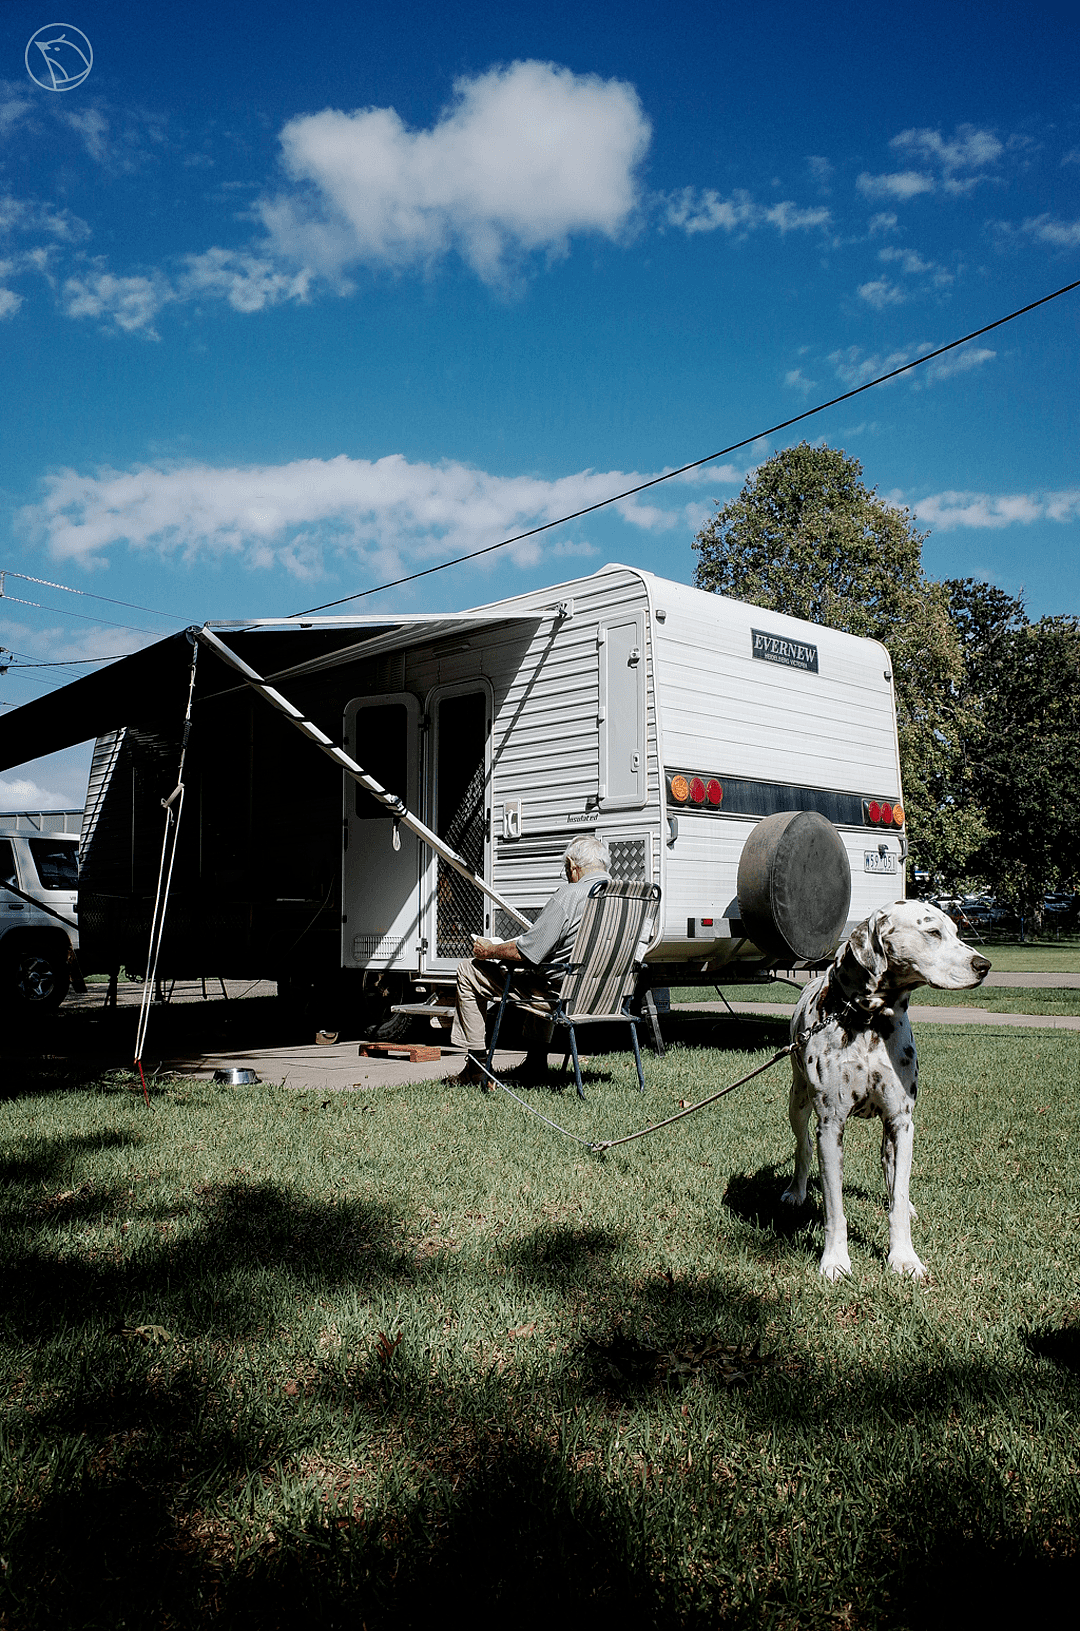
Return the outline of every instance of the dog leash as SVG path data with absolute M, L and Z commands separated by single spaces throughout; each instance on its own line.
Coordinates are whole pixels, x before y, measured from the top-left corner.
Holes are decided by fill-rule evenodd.
M 593 1154 L 602 1155 L 611 1149 L 651 1134 L 707 1107 L 749 1081 L 769 1070 L 801 1045 L 803 1036 L 809 1036 L 813 1032 L 807 1032 L 777 1052 L 766 1062 L 739 1079 L 694 1105 L 684 1108 L 666 1119 L 620 1137 L 602 1140 L 589 1140 L 565 1128 L 537 1110 L 497 1077 L 480 1059 L 475 1062 L 491 1082 L 492 1086 L 497 1087 L 522 1106 L 525 1110 L 565 1136 L 580 1144 Z
M 765 1063 L 698 1103 L 684 1108 L 668 1118 L 617 1138 L 602 1140 L 589 1140 L 563 1127 L 528 1103 L 497 1077 L 482 1060 L 476 1058 L 475 1063 L 491 1083 L 548 1126 L 581 1145 L 593 1154 L 602 1155 L 611 1149 L 636 1140 L 669 1126 L 711 1105 L 731 1092 L 762 1074 L 799 1049 L 834 1021 L 833 1015 L 801 1031 L 790 1043 L 778 1051 Z M 855 1006 L 849 1002 L 841 1012 L 846 1014 Z

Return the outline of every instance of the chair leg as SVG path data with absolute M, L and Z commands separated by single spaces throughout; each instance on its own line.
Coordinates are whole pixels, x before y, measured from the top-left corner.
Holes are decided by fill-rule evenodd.
M 508 969 L 501 1000 L 498 1008 L 485 1063 L 489 1071 L 493 1069 L 493 1060 L 503 1016 L 506 1008 L 512 976 L 512 969 Z
M 643 1095 L 645 1091 L 645 1085 L 642 1061 L 637 1031 L 637 1023 L 632 1017 L 629 1021 L 631 1031 L 633 1047 L 639 1082 L 639 1090 Z
M 568 1030 L 574 1066 L 577 1094 L 583 1101 L 585 1098 L 583 1088 L 579 1057 L 577 1049 L 575 1031 L 573 1025 L 569 1025 Z

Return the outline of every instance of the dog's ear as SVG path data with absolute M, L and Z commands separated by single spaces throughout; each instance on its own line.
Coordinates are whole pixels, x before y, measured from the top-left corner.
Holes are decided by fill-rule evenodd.
M 888 960 L 882 941 L 882 920 L 884 915 L 879 909 L 853 930 L 848 942 L 849 952 L 870 977 L 871 983 L 876 983 L 887 970 Z

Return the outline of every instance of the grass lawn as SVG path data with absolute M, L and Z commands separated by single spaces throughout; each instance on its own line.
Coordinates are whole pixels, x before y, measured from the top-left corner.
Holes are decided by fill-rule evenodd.
M 980 947 L 991 961 L 996 972 L 1080 972 L 1080 937 L 1073 935 L 1055 939 L 1049 938 L 1035 942 L 998 942 L 990 940 Z
M 957 991 L 943 991 L 921 986 L 912 996 L 912 1004 L 918 1006 L 973 1007 L 992 1012 L 1080 1016 L 1080 988 L 1026 987 L 1019 988 L 987 987 Z M 761 1002 L 795 1005 L 800 993 L 790 984 L 778 981 L 771 984 L 723 986 L 723 995 L 730 1002 Z M 706 986 L 671 989 L 671 1002 L 697 1004 L 721 1000 L 715 989 Z
M 229 1090 L 178 1079 L 156 1088 L 149 1111 L 124 1079 L 21 1096 L 15 1081 L 0 1104 L 4 1219 L 0 1461 L 0 1623 L 3 1627 L 412 1626 L 453 1608 L 517 1625 L 768 1626 L 922 1627 L 1046 1612 L 1080 1583 L 1080 1295 L 1077 1038 L 1060 1032 L 952 1029 L 923 1027 L 914 1181 L 916 1248 L 933 1272 L 926 1286 L 890 1274 L 875 1127 L 856 1122 L 848 1132 L 846 1186 L 854 1277 L 833 1286 L 819 1280 L 820 1207 L 782 1217 L 778 1196 L 791 1166 L 784 1066 L 681 1125 L 598 1159 L 548 1130 L 508 1099 L 434 1084 L 321 1098 L 271 1087 Z M 528 1102 L 586 1137 L 612 1136 L 667 1114 L 767 1057 L 784 1036 L 778 1023 L 747 1027 L 748 1055 L 684 1043 L 647 1067 L 644 1100 L 625 1056 L 593 1057 L 586 1104 L 540 1090 Z

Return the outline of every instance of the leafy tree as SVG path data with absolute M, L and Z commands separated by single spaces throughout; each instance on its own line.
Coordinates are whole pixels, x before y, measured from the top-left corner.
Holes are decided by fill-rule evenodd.
M 908 511 L 890 504 L 864 483 L 861 463 L 838 450 L 801 443 L 770 458 L 749 477 L 738 497 L 720 508 L 694 541 L 700 558 L 694 579 L 700 587 L 883 642 L 892 659 L 897 706 L 901 765 L 913 861 L 934 878 L 949 883 L 988 836 L 980 809 L 956 793 L 963 790 L 964 663 L 945 588 L 927 577 L 920 561 L 924 539 Z
M 1074 886 L 1078 877 L 1075 826 L 1080 794 L 1080 622 L 1074 617 L 1045 617 L 1033 625 L 992 600 L 1000 591 L 983 592 L 981 610 L 999 613 L 991 622 L 990 636 L 974 640 L 969 659 L 970 682 L 976 698 L 966 774 L 974 796 L 986 812 L 988 831 L 972 861 L 973 870 L 1001 897 L 1011 902 L 1027 921 L 1040 928 L 1044 897 L 1051 889 Z

